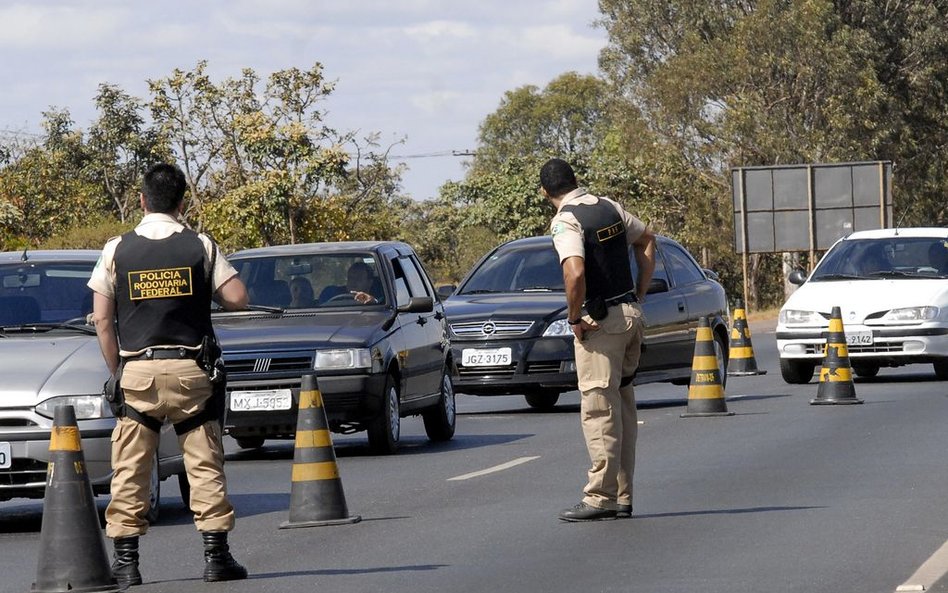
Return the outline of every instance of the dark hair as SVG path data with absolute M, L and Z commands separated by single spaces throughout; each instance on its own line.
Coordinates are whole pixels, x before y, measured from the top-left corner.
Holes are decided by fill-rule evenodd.
M 171 213 L 180 205 L 187 187 L 185 175 L 179 167 L 165 163 L 160 163 L 150 167 L 144 175 L 142 191 L 147 209 L 151 212 L 160 213 Z
M 542 167 L 540 171 L 540 179 L 541 185 L 550 197 L 559 197 L 577 188 L 576 178 L 573 170 L 569 163 L 564 160 L 557 158 L 551 158 Z

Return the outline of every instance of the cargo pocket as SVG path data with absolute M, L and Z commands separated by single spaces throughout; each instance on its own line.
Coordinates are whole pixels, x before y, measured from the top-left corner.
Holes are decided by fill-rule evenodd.
M 206 373 L 202 371 L 191 375 L 184 375 L 179 377 L 179 381 L 181 401 L 181 411 L 186 414 L 190 415 L 198 412 L 202 409 L 205 402 L 210 396 L 212 392 L 212 385 Z
M 153 376 L 147 375 L 138 375 L 131 371 L 126 367 L 121 379 L 121 387 L 124 393 L 127 404 L 131 404 L 139 411 L 147 411 L 158 405 L 157 391 L 155 387 L 155 380 Z

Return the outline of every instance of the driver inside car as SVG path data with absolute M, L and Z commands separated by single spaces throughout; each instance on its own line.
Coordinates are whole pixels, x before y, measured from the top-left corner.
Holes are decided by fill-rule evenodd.
M 369 265 L 363 262 L 355 262 L 348 268 L 346 286 L 328 286 L 320 292 L 319 303 L 324 304 L 331 300 L 347 296 L 362 304 L 376 304 L 380 301 L 371 294 L 373 287 L 373 277 L 372 270 Z

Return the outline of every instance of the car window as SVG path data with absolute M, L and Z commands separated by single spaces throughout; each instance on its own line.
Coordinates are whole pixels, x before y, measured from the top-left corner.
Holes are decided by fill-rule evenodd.
M 534 245 L 500 248 L 480 264 L 458 291 L 459 294 L 544 291 L 564 291 L 564 285 L 562 272 L 555 249 L 548 243 Z
M 421 275 L 414 262 L 410 257 L 400 257 L 399 260 L 400 265 L 406 279 L 409 291 L 412 297 L 419 297 L 432 296 L 431 292 L 422 278 Z
M 87 286 L 95 262 L 27 262 L 0 265 L 0 324 L 7 325 L 43 322 L 57 323 L 83 317 L 92 312 L 93 293 Z
M 664 251 L 664 257 L 674 280 L 674 286 L 683 286 L 704 281 L 705 279 L 704 274 L 694 261 L 679 247 L 673 244 L 666 244 Z
M 371 305 L 386 302 L 385 293 L 380 279 L 378 262 L 372 253 L 342 253 L 316 254 L 277 255 L 262 257 L 232 258 L 231 262 L 237 269 L 242 280 L 247 286 L 251 304 L 295 309 L 332 306 L 364 306 L 353 298 L 356 291 L 365 292 L 374 296 L 377 302 Z
M 882 277 L 942 277 L 948 275 L 948 242 L 940 238 L 918 237 L 892 237 L 888 238 L 846 240 L 838 243 L 827 253 L 819 264 L 811 279 L 815 281 L 829 281 L 843 279 L 870 279 Z
M 669 286 L 673 286 L 669 279 L 663 256 L 664 250 L 664 246 L 656 241 L 656 250 L 655 265 L 652 277 L 653 280 L 657 279 L 664 280 Z M 638 265 L 635 259 L 633 250 L 630 246 L 630 262 L 633 280 L 637 282 L 638 276 Z

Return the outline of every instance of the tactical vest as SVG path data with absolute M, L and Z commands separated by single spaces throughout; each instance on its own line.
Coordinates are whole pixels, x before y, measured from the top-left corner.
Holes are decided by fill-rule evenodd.
M 213 336 L 209 308 L 212 291 L 209 278 L 205 270 L 206 251 L 202 242 L 193 230 L 184 229 L 164 239 L 149 239 L 132 232 L 124 234 L 115 251 L 117 326 L 120 345 L 123 350 L 138 351 L 151 347 L 176 345 L 199 346 L 205 336 Z
M 634 282 L 631 272 L 625 224 L 614 206 L 606 201 L 597 199 L 596 204 L 568 204 L 559 211 L 572 213 L 580 224 L 583 231 L 585 262 L 586 301 L 596 298 L 610 299 L 634 290 Z

